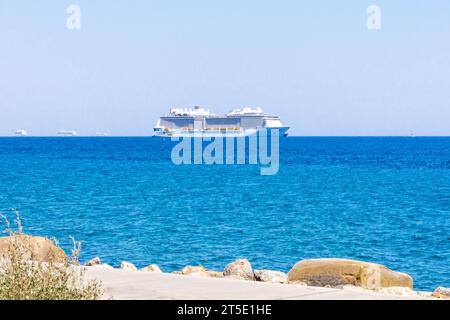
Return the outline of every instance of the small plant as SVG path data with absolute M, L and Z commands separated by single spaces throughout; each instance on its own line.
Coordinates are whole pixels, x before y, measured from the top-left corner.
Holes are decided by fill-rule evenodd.
M 33 237 L 23 234 L 20 217 L 16 211 L 17 232 L 13 230 L 7 218 L 2 216 L 6 224 L 5 232 L 10 236 L 1 239 L 0 248 L 0 300 L 95 300 L 102 296 L 101 283 L 95 280 L 84 280 L 85 271 L 79 264 L 78 260 L 81 244 L 72 238 L 73 245 L 72 256 L 66 256 L 55 240 L 43 239 L 48 242 L 52 249 L 45 259 L 38 255 L 42 252 L 40 245 L 33 242 Z M 7 243 L 6 250 L 3 243 Z

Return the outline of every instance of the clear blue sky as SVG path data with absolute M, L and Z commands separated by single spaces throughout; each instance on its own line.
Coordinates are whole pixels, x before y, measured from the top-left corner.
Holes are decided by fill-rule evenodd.
M 284 121 L 292 126 L 292 135 L 409 135 L 412 131 L 417 135 L 450 135 L 450 0 L 414 1 L 409 0 L 285 1 L 197 1 L 131 1 L 81 0 L 65 1 L 43 0 L 0 0 L 0 135 L 9 135 L 17 129 L 27 129 L 30 134 L 47 135 L 63 129 L 74 130 L 87 135 L 102 131 L 115 135 L 149 135 L 158 116 L 167 112 L 170 107 L 202 105 L 222 114 L 237 106 L 260 106 L 266 111 L 280 115 Z M 369 31 L 366 26 L 366 8 L 372 4 L 378 4 L 382 11 L 382 30 Z M 75 3 L 81 7 L 81 31 L 69 31 L 66 27 L 66 7 Z

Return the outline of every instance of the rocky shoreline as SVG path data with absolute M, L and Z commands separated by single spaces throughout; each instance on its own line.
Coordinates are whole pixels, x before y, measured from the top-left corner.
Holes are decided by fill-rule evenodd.
M 307 287 L 332 288 L 346 290 L 355 290 L 377 292 L 387 294 L 411 297 L 450 299 L 450 289 L 445 287 L 437 287 L 433 292 L 415 291 L 412 278 L 410 275 L 392 270 L 382 265 L 368 262 L 346 259 L 327 258 L 325 259 L 308 259 L 297 262 L 288 273 L 272 270 L 254 270 L 252 264 L 246 259 L 238 259 L 226 265 L 222 271 L 210 270 L 202 266 L 186 266 L 181 270 L 170 273 L 178 275 L 237 280 Z M 17 238 L 27 243 L 33 260 L 44 262 L 58 262 L 67 261 L 67 257 L 63 250 L 47 238 L 22 235 Z M 124 271 L 132 271 L 140 273 L 165 273 L 155 264 L 151 264 L 139 270 L 133 263 L 122 261 L 119 268 Z M 13 237 L 0 237 L 0 261 L 7 257 Z M 95 257 L 84 264 L 85 267 L 94 268 L 117 269 L 110 265 L 103 263 L 100 257 Z
M 415 291 L 413 287 L 413 280 L 410 275 L 392 270 L 382 265 L 355 260 L 327 258 L 325 259 L 312 259 L 302 260 L 295 264 L 288 273 L 272 270 L 255 270 L 247 259 L 238 259 L 226 265 L 223 271 L 210 270 L 202 266 L 185 266 L 182 270 L 170 272 L 172 274 L 187 276 L 194 276 L 214 278 L 282 284 L 298 286 L 332 288 L 346 290 L 374 292 L 385 294 L 408 297 L 450 299 L 450 288 L 437 287 L 435 292 Z M 130 271 L 164 273 L 155 263 L 140 269 L 130 262 L 122 261 L 119 270 Z M 85 266 L 99 268 L 116 269 L 112 266 L 101 262 L 100 258 L 96 257 L 86 263 Z

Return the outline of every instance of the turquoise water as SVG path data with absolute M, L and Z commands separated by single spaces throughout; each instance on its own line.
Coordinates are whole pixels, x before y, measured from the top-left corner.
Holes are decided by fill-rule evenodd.
M 260 176 L 258 166 L 192 165 L 174 166 L 170 160 L 171 143 L 152 138 L 0 138 L 0 210 L 11 216 L 11 207 L 20 210 L 26 233 L 57 237 L 65 248 L 70 248 L 70 235 L 84 242 L 82 261 L 99 255 L 105 262 L 116 265 L 123 259 L 141 266 L 156 262 L 165 271 L 177 270 L 188 264 L 202 264 L 211 269 L 222 270 L 226 264 L 238 257 L 248 258 L 256 268 L 266 268 L 287 271 L 300 259 L 323 257 L 344 257 L 382 263 L 395 270 L 406 272 L 413 276 L 416 288 L 430 290 L 439 285 L 450 286 L 450 138 L 289 138 L 282 140 L 280 155 L 281 163 L 279 174 L 272 176 Z

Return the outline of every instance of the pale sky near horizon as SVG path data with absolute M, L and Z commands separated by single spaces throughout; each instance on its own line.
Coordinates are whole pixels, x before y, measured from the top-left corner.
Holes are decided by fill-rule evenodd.
M 450 135 L 450 0 L 412 1 L 405 0 L 293 1 L 168 1 L 80 0 L 64 1 L 0 0 L 0 135 L 12 135 L 16 129 L 24 129 L 33 135 L 53 135 L 60 130 L 74 130 L 83 136 L 105 131 L 111 135 L 150 135 L 156 119 L 174 106 L 202 105 L 219 114 L 241 106 L 260 106 L 267 112 L 277 114 L 290 126 L 292 135 Z M 366 25 L 368 6 L 373 4 L 381 7 L 381 31 L 369 30 Z M 66 9 L 72 3 L 81 8 L 81 30 L 68 30 Z

